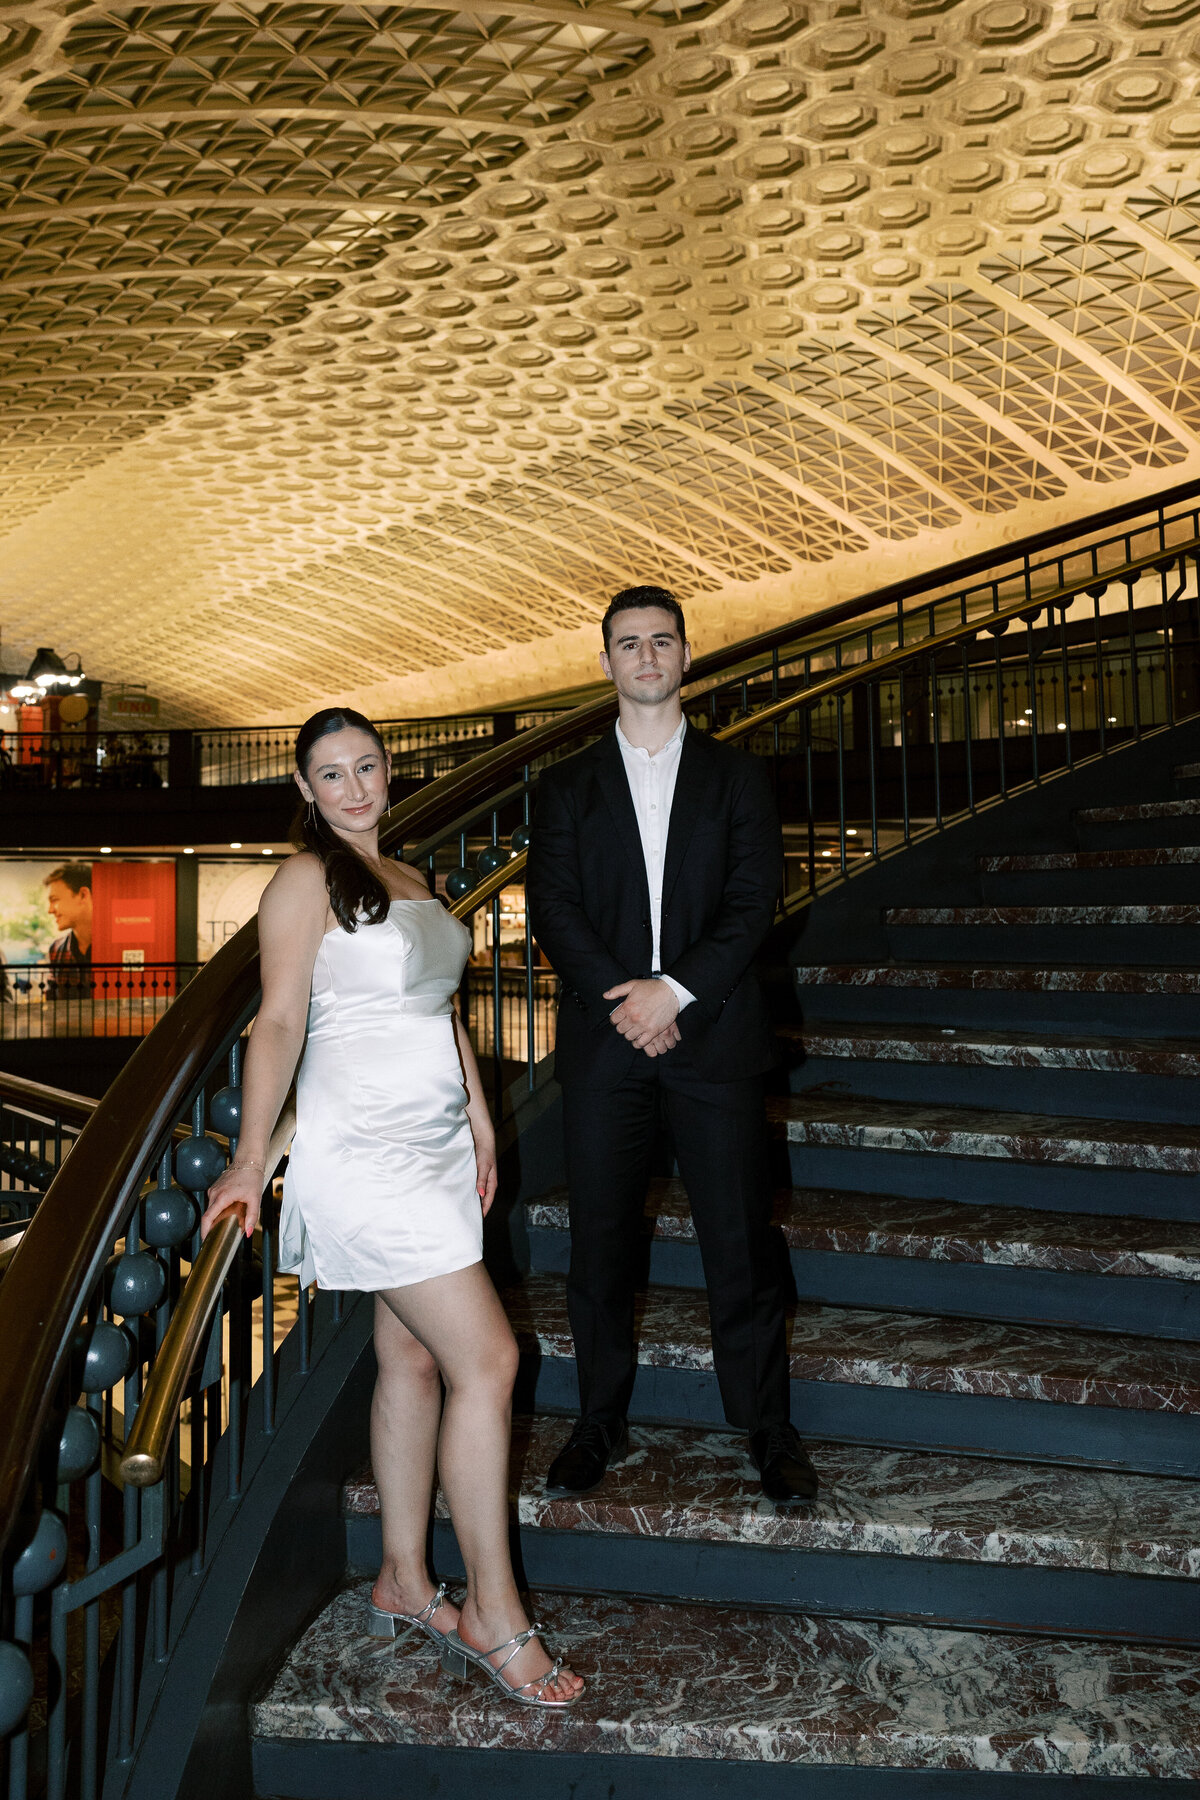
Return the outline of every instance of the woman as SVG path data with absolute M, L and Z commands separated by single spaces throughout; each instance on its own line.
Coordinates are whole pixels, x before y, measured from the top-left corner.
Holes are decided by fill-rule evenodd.
M 470 946 L 470 934 L 432 897 L 418 871 L 380 856 L 377 829 L 387 809 L 390 759 L 370 722 L 349 709 L 327 709 L 309 718 L 296 739 L 296 780 L 305 804 L 301 852 L 281 865 L 259 903 L 262 1001 L 245 1059 L 241 1136 L 234 1161 L 210 1190 L 204 1228 L 232 1206 L 244 1208 L 247 1237 L 257 1224 L 269 1138 L 303 1049 L 297 1085 L 297 1127 L 285 1186 L 280 1264 L 325 1287 L 374 1291 L 378 1378 L 372 1406 L 371 1449 L 382 1514 L 384 1554 L 370 1609 L 370 1634 L 389 1638 L 417 1627 L 440 1648 L 445 1668 L 464 1676 L 475 1665 L 516 1702 L 560 1709 L 574 1702 L 584 1683 L 545 1652 L 521 1606 L 508 1555 L 507 1482 L 512 1389 L 519 1353 L 482 1259 L 482 1220 L 497 1191 L 494 1133 L 470 1042 L 451 1006 Z M 436 1461 L 467 1572 L 467 1593 L 460 1612 L 433 1586 L 424 1555 Z

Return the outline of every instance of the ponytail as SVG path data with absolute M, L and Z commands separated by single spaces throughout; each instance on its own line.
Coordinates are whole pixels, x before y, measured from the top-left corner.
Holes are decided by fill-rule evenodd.
M 340 927 L 352 934 L 360 923 L 381 924 L 387 917 L 391 899 L 382 881 L 350 846 L 332 830 L 316 805 L 302 802 L 292 825 L 291 840 L 297 847 L 314 853 L 322 864 L 331 907 Z M 382 758 L 387 752 L 376 728 L 358 712 L 347 708 L 327 708 L 307 719 L 296 739 L 295 758 L 298 771 L 307 782 L 307 765 L 314 746 L 321 737 L 349 728 L 361 729 L 375 741 Z

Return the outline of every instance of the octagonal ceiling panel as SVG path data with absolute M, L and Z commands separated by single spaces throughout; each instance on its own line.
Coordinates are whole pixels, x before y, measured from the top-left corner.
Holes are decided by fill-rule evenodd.
M 688 602 L 695 641 L 705 649 L 911 573 L 1200 472 L 1200 0 L 726 0 L 515 0 L 510 4 L 340 5 L 249 0 L 126 6 L 0 3 L 0 620 L 10 667 L 43 642 L 78 651 L 96 675 L 146 683 L 176 722 L 291 719 L 334 697 L 384 716 L 486 705 L 589 678 L 605 596 L 632 580 L 669 584 Z

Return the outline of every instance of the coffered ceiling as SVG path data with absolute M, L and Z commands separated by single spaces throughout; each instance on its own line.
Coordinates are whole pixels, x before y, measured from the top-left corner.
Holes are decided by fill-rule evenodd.
M 103 4 L 0 0 L 0 620 L 9 667 L 43 643 L 81 652 L 92 674 L 146 683 L 178 722 L 291 719 L 334 697 L 381 715 L 452 710 L 563 686 L 593 674 L 598 613 L 614 588 L 641 579 L 675 587 L 705 649 L 893 578 L 1200 472 L 1200 0 L 506 0 L 506 4 Z

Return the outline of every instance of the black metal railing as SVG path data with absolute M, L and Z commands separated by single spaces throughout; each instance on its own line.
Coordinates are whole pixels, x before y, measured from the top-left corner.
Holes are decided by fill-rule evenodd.
M 297 724 L 151 732 L 19 729 L 0 732 L 0 788 L 121 791 L 285 784 L 291 781 Z M 377 727 L 393 760 L 393 781 L 401 783 L 436 781 L 494 743 L 545 722 L 553 710 L 514 710 L 423 719 L 378 721 Z
M 40 963 L 0 966 L 0 1042 L 91 1037 L 134 1038 L 146 1036 L 201 965 L 197 963 Z
M 202 1579 L 221 1520 L 240 1504 L 248 1456 L 261 1454 L 348 1314 L 342 1295 L 304 1292 L 278 1277 L 271 1210 L 253 1249 L 236 1256 L 163 1464 L 163 1479 L 142 1488 L 111 1473 L 158 1360 L 180 1286 L 196 1255 L 196 1204 L 235 1144 L 242 1035 L 258 1001 L 256 926 L 252 922 L 193 977 L 132 1056 L 69 1150 L 42 1158 L 47 1187 L 13 1181 L 28 1223 L 0 1284 L 0 1408 L 10 1434 L 0 1473 L 0 1539 L 8 1550 L 0 1623 L 10 1656 L 0 1689 L 11 1700 L 6 1800 L 26 1800 L 32 1767 L 48 1800 L 91 1795 L 132 1763 L 177 1631 L 181 1581 Z M 1088 544 L 1027 545 L 957 584 L 905 585 L 700 660 L 684 700 L 690 722 L 770 758 L 785 821 L 788 909 L 800 906 L 865 863 L 998 797 L 1196 713 L 1200 516 L 1189 497 L 1106 521 Z M 438 876 L 457 912 L 476 918 L 476 951 L 463 1002 L 508 1128 L 542 1074 L 552 1021 L 551 983 L 534 945 L 520 885 L 538 772 L 550 758 L 580 749 L 613 717 L 609 696 L 493 746 L 394 808 L 381 841 Z M 36 1661 L 41 1669 L 29 1713 L 19 1683 Z

